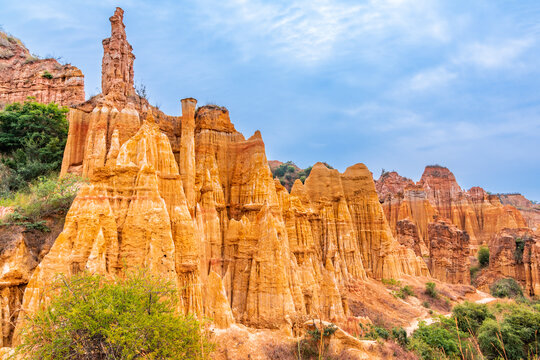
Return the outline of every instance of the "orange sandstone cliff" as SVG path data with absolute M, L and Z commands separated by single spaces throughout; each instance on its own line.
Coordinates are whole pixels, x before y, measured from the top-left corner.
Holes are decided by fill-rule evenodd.
M 90 182 L 82 187 L 67 216 L 64 229 L 28 281 L 22 301 L 22 313 L 32 313 L 51 296 L 48 287 L 59 272 L 69 275 L 85 270 L 109 276 L 119 275 L 138 267 L 143 267 L 177 284 L 181 295 L 183 312 L 211 316 L 217 327 L 227 327 L 236 322 L 255 327 L 291 331 L 293 320 L 302 317 L 319 317 L 338 323 L 352 316 L 348 303 L 348 290 L 368 278 L 398 278 L 405 275 L 428 275 L 427 265 L 412 249 L 402 245 L 393 236 L 378 199 L 372 175 L 363 164 L 353 165 L 342 174 L 317 163 L 304 183 L 297 180 L 290 193 L 272 178 L 261 135 L 258 131 L 247 139 L 234 128 L 226 108 L 213 105 L 196 108 L 196 99 L 182 99 L 182 117 L 166 116 L 136 94 L 133 88 L 133 57 L 123 23 L 123 11 L 118 8 L 111 18 L 111 37 L 103 41 L 102 93 L 69 111 L 70 128 L 61 173 L 77 173 L 89 178 Z M 19 316 L 15 336 L 15 343 L 24 318 Z
M 0 107 L 8 103 L 25 101 L 29 97 L 33 97 L 39 102 L 46 103 L 53 102 L 67 106 L 83 103 L 85 99 L 84 86 L 84 77 L 81 71 L 77 68 L 68 64 L 63 66 L 54 59 L 40 59 L 33 56 L 20 40 L 0 31 Z

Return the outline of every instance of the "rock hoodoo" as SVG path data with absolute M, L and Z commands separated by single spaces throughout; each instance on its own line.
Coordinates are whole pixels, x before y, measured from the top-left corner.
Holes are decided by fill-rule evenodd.
M 31 54 L 19 39 L 0 31 L 0 108 L 7 103 L 26 101 L 27 97 L 33 97 L 39 102 L 46 103 L 53 102 L 67 106 L 83 103 L 85 99 L 84 84 L 84 76 L 78 68 L 68 64 L 62 66 L 56 59 L 41 59 Z
M 262 136 L 258 131 L 247 139 L 233 127 L 227 108 L 211 105 L 196 108 L 196 99 L 182 99 L 182 117 L 167 116 L 135 93 L 133 86 L 133 53 L 125 34 L 122 10 L 118 8 L 111 18 L 111 37 L 103 41 L 104 49 L 102 77 L 103 93 L 71 109 L 68 115 L 70 127 L 61 174 L 77 173 L 90 178 L 90 183 L 81 189 L 67 216 L 64 229 L 30 278 L 23 297 L 22 311 L 30 313 L 47 300 L 46 290 L 57 273 L 72 274 L 85 270 L 108 275 L 121 275 L 130 269 L 142 266 L 178 284 L 184 312 L 212 316 L 221 328 L 237 322 L 256 327 L 290 329 L 292 319 L 301 316 L 316 316 L 339 323 L 351 315 L 347 301 L 347 287 L 368 278 L 398 278 L 404 275 L 428 275 L 427 265 L 413 250 L 401 245 L 393 236 L 378 199 L 371 173 L 363 164 L 354 165 L 342 174 L 317 163 L 303 185 L 298 179 L 290 193 L 271 177 Z

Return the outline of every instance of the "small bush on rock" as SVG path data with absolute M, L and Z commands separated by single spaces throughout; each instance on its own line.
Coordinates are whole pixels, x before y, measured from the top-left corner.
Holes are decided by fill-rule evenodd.
M 503 298 L 507 297 L 510 298 L 514 298 L 523 296 L 523 293 L 521 287 L 514 279 L 510 278 L 504 278 L 506 279 L 501 279 L 497 281 L 490 286 L 490 290 L 491 294 L 495 297 Z

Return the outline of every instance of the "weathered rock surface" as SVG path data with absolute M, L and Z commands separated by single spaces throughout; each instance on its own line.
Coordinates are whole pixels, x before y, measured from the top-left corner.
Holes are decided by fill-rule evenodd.
M 522 284 L 528 294 L 532 296 L 540 294 L 540 275 L 539 271 L 540 251 L 540 236 L 527 228 L 521 228 L 519 229 L 504 229 L 495 236 L 489 243 L 490 258 L 489 267 L 485 273 L 478 279 L 478 286 L 484 286 L 489 285 L 499 278 L 511 277 Z
M 24 228 L 19 226 L 6 226 L 0 227 L 0 291 L 1 327 L 2 335 L 0 339 L 1 346 L 10 346 L 13 335 L 14 327 L 21 306 L 24 290 L 35 268 L 49 250 L 61 230 L 63 221 L 59 219 L 55 218 L 47 220 L 47 225 L 50 227 L 51 231 L 45 234 L 38 231 L 28 231 Z
M 377 278 L 398 278 L 403 275 L 428 275 L 427 265 L 412 250 L 400 245 L 392 235 L 378 199 L 371 173 L 363 164 L 356 164 L 342 174 L 321 164 L 315 165 L 305 184 L 297 180 L 290 194 L 272 178 L 261 134 L 257 132 L 247 140 L 234 128 L 226 108 L 213 105 L 196 108 L 196 99 L 182 99 L 182 117 L 170 117 L 153 108 L 133 91 L 133 58 L 122 21 L 123 12 L 118 8 L 111 20 L 111 38 L 104 40 L 103 93 L 71 110 L 69 114 L 70 127 L 61 174 L 73 172 L 89 177 L 90 183 L 81 189 L 68 214 L 65 226 L 51 250 L 33 273 L 25 292 L 22 308 L 25 313 L 33 313 L 51 295 L 46 290 L 59 272 L 69 275 L 85 270 L 110 276 L 119 275 L 138 267 L 143 267 L 178 284 L 184 313 L 205 314 L 215 319 L 216 326 L 225 328 L 236 321 L 255 327 L 291 330 L 292 319 L 300 316 L 319 317 L 336 322 L 344 321 L 349 313 L 346 289 L 369 276 Z
M 534 230 L 536 229 L 540 229 L 540 204 L 535 204 L 520 194 L 498 194 L 499 199 L 503 205 L 510 205 L 516 208 L 520 211 L 524 218 L 526 222 L 528 227 Z
M 428 233 L 430 241 L 430 271 L 432 276 L 444 282 L 459 284 L 470 284 L 470 260 L 469 237 L 467 233 L 459 229 L 454 225 L 444 221 L 440 220 L 429 224 L 428 229 Z
M 78 68 L 68 64 L 62 66 L 56 59 L 40 59 L 30 54 L 29 50 L 25 47 L 21 41 L 0 31 L 0 107 L 8 103 L 25 101 L 29 97 L 35 97 L 36 101 L 44 103 L 54 102 L 66 106 L 82 103 L 85 99 L 84 86 L 84 76 Z
M 476 249 L 479 244 L 486 243 L 498 232 L 504 228 L 517 228 L 526 226 L 525 220 L 519 211 L 512 206 L 501 204 L 497 196 L 486 193 L 482 188 L 474 187 L 467 191 L 461 189 L 454 176 L 447 168 L 439 166 L 427 166 L 419 182 L 415 184 L 409 179 L 400 176 L 394 172 L 383 174 L 377 182 L 377 188 L 389 223 L 393 230 L 394 234 L 397 234 L 397 222 L 406 218 L 416 224 L 421 241 L 427 246 L 429 242 L 427 229 L 429 223 L 441 219 L 448 221 L 469 234 L 471 248 Z

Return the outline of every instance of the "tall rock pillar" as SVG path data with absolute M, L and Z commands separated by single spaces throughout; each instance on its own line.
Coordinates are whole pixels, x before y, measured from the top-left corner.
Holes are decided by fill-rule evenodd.
M 181 140 L 180 147 L 180 173 L 183 185 L 184 191 L 190 211 L 194 210 L 195 202 L 195 174 L 196 170 L 195 163 L 195 146 L 194 141 L 195 119 L 195 112 L 197 100 L 192 98 L 181 99 L 182 109 Z
M 113 100 L 120 101 L 125 101 L 127 97 L 135 94 L 134 85 L 134 74 L 133 65 L 135 57 L 132 52 L 132 47 L 127 40 L 123 18 L 124 12 L 121 8 L 117 7 L 113 16 L 109 18 L 111 25 L 111 37 L 103 40 L 104 54 L 102 62 L 102 93 Z

